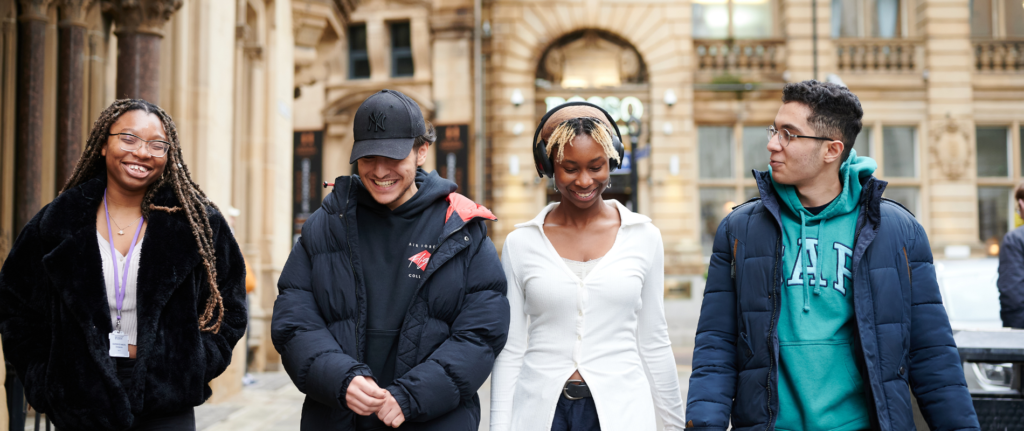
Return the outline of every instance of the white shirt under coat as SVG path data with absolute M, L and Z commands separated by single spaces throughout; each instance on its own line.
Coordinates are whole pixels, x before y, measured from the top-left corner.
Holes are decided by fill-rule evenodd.
M 565 383 L 577 369 L 591 389 L 602 430 L 656 430 L 656 415 L 668 430 L 684 429 L 683 405 L 663 307 L 664 254 L 661 234 L 648 217 L 631 212 L 616 201 L 611 201 L 619 211 L 621 224 L 612 247 L 582 281 L 566 264 L 543 232 L 544 218 L 558 203 L 547 205 L 534 220 L 518 225 L 505 241 L 501 260 L 507 279 L 511 318 L 508 339 L 494 366 L 491 388 L 491 431 L 551 429 L 556 406 Z
M 118 250 L 114 250 L 118 267 L 118 284 L 125 278 L 125 270 L 127 270 L 127 277 L 121 313 L 121 329 L 128 337 L 128 344 L 137 346 L 137 330 L 138 326 L 137 305 L 137 283 L 143 238 L 141 234 L 132 252 L 130 264 L 126 268 L 125 263 L 126 258 Z M 111 319 L 112 328 L 117 328 L 117 317 L 116 294 L 110 243 L 97 231 L 97 240 L 99 246 L 107 297 Z

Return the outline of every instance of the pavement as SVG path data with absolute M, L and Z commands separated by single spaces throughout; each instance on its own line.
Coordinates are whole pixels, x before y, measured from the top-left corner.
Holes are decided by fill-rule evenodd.
M 298 391 L 284 372 L 253 373 L 256 383 L 247 386 L 238 394 L 218 404 L 202 405 L 196 409 L 197 431 L 299 431 L 302 403 L 305 396 Z M 695 334 L 703 293 L 703 277 L 693 277 L 692 299 L 670 299 L 665 301 L 666 318 L 678 371 L 681 393 L 685 402 L 691 368 Z M 480 431 L 489 430 L 489 379 L 479 391 L 482 409 Z

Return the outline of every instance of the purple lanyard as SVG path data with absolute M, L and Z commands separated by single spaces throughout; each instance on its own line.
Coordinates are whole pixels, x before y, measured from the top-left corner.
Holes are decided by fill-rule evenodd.
M 117 314 L 116 329 L 120 331 L 121 312 L 127 286 L 128 269 L 130 268 L 130 261 L 139 235 L 142 227 L 141 217 L 133 238 L 129 251 L 125 258 L 124 270 L 119 284 L 117 257 L 117 253 L 113 243 L 111 224 L 105 190 L 104 195 L 104 207 L 108 229 L 108 237 L 110 248 L 111 258 L 113 262 L 113 269 Z

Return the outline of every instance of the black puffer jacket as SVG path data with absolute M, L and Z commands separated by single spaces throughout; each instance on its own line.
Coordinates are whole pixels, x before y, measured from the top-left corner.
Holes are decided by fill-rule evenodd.
M 509 319 L 505 277 L 494 246 L 486 234 L 485 220 L 495 219 L 488 210 L 455 193 L 435 202 L 448 208 L 442 233 L 426 266 L 418 288 L 406 313 L 399 337 L 394 384 L 387 387 L 401 407 L 406 420 L 401 429 L 450 431 L 478 429 L 481 414 L 477 391 L 489 374 L 495 358 L 506 342 Z M 360 259 L 356 198 L 359 177 L 339 177 L 332 193 L 325 199 L 322 206 L 305 222 L 300 240 L 296 243 L 279 280 L 280 293 L 275 303 L 272 326 L 273 343 L 282 356 L 283 365 L 298 388 L 308 396 L 302 410 L 302 430 L 355 430 L 355 415 L 347 406 L 345 396 L 349 382 L 356 376 L 372 376 L 364 362 L 367 316 L 365 277 Z
M 208 383 L 227 368 L 234 344 L 240 339 L 246 328 L 245 269 L 242 256 L 224 218 L 211 207 L 207 208 L 215 241 L 217 279 L 226 313 L 218 334 L 200 332 L 197 321 L 210 293 L 206 274 L 186 215 L 152 210 L 141 249 L 137 282 L 138 356 L 130 387 L 123 387 L 117 375 L 115 360 L 109 356 L 109 337 L 112 327 L 96 230 L 97 210 L 102 203 L 107 178 L 99 176 L 63 193 L 45 207 L 24 227 L 0 272 L 0 330 L 6 359 L 14 364 L 24 384 L 29 404 L 51 417 L 60 430 L 124 430 L 140 419 L 174 413 L 202 404 L 212 393 Z M 173 207 L 179 204 L 169 185 L 156 194 L 153 204 Z

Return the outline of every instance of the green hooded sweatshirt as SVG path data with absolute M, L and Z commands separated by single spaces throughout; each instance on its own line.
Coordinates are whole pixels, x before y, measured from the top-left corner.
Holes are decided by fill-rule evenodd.
M 778 336 L 780 347 L 779 390 L 779 416 L 776 423 L 777 430 L 805 430 L 838 431 L 871 429 L 863 379 L 857 369 L 854 346 L 856 324 L 854 318 L 852 259 L 861 190 L 861 180 L 871 175 L 878 166 L 873 159 L 857 156 L 854 150 L 840 168 L 841 193 L 816 216 L 802 206 L 794 186 L 779 184 L 773 180 L 773 185 L 782 203 L 781 217 L 783 228 L 783 274 Z

